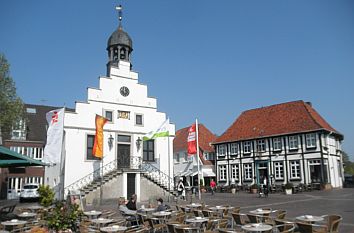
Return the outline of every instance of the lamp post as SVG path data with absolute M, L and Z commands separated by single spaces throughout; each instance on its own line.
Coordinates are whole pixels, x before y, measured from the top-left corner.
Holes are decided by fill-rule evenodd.
M 137 138 L 136 143 L 137 151 L 139 151 L 141 147 L 142 140 L 139 136 L 138 139 Z
M 112 135 L 110 133 L 109 139 L 108 137 L 108 142 L 109 150 L 111 150 L 113 146 L 113 143 L 114 139 Z

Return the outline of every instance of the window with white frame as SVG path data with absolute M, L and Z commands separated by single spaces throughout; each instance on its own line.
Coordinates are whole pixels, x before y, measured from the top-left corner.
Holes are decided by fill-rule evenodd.
M 280 151 L 282 148 L 282 142 L 280 137 L 276 138 L 274 138 L 273 141 L 273 150 L 276 151 Z
M 219 145 L 218 148 L 218 155 L 221 156 L 225 156 L 226 154 L 226 145 L 222 144 L 224 145 Z
M 243 142 L 243 145 L 244 153 L 251 153 L 251 141 L 247 141 Z
M 109 110 L 104 110 L 104 117 L 109 121 L 107 122 L 111 122 L 112 124 L 113 120 L 113 111 Z
M 26 140 L 26 123 L 25 121 L 21 119 L 22 120 L 17 121 L 12 128 L 12 132 L 11 139 L 18 140 Z
M 264 152 L 266 148 L 265 140 L 263 139 L 259 139 L 261 140 L 257 140 L 257 151 L 260 152 Z
M 301 178 L 300 169 L 300 161 L 298 160 L 292 160 L 294 161 L 290 161 L 290 179 L 299 179 Z
M 283 163 L 282 161 L 280 162 L 274 162 L 274 176 L 275 180 L 279 180 L 284 179 L 284 172 Z
M 238 164 L 235 164 L 231 165 L 231 179 L 239 180 L 239 166 Z
M 298 149 L 298 136 L 289 136 L 289 149 L 294 150 L 294 149 Z
M 238 144 L 236 143 L 231 143 L 230 147 L 230 151 L 231 155 L 236 155 L 238 152 Z
M 227 174 L 226 165 L 222 165 L 220 166 L 219 167 L 219 174 L 220 180 L 226 180 Z
M 244 164 L 244 179 L 247 180 L 252 180 L 252 164 Z
M 312 148 L 316 147 L 316 134 L 314 133 L 309 133 L 311 134 L 306 134 L 306 147 L 308 148 Z
M 135 114 L 135 125 L 142 126 L 143 126 L 143 115 L 141 114 Z

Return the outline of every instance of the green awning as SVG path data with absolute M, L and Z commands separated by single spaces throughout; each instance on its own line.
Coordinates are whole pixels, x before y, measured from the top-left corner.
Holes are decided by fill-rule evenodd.
M 0 168 L 9 167 L 15 167 L 34 166 L 46 166 L 46 164 L 41 162 L 41 161 L 33 159 L 18 153 L 7 148 L 2 146 L 0 146 Z

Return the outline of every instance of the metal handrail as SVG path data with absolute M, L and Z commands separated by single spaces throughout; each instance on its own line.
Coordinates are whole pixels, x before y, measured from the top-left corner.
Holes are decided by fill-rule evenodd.
M 149 172 L 150 176 L 156 181 L 159 181 L 161 185 L 165 186 L 167 189 L 172 190 L 174 189 L 174 179 L 172 178 L 150 163 L 146 162 L 145 162 L 143 163 L 142 164 L 142 168 L 144 171 Z
M 106 164 L 102 167 L 95 169 L 94 171 L 87 175 L 77 180 L 64 188 L 64 192 L 66 196 L 67 195 L 69 191 L 80 190 L 80 189 L 94 181 L 94 180 L 103 179 L 102 175 L 103 173 L 103 176 L 116 169 L 117 165 L 117 160 L 114 160 Z

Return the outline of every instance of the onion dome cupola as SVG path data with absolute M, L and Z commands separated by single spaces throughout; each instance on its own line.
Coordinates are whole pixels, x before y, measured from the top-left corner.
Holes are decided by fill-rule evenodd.
M 133 50 L 132 41 L 131 37 L 128 34 L 128 33 L 123 30 L 122 25 L 122 6 L 120 5 L 115 8 L 118 10 L 119 14 L 119 26 L 117 30 L 112 33 L 108 40 L 107 47 L 109 61 L 107 65 L 108 70 L 110 66 L 118 66 L 119 61 L 125 61 L 131 63 L 131 54 Z

